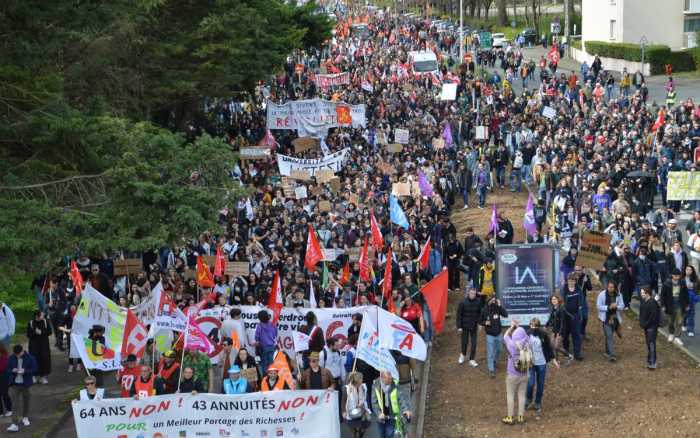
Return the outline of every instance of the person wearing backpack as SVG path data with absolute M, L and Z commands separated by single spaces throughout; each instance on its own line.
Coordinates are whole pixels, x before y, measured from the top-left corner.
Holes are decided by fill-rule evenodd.
M 527 398 L 526 403 L 527 409 L 535 408 L 537 417 L 541 415 L 541 410 L 545 381 L 547 364 L 551 362 L 559 369 L 559 364 L 555 358 L 553 346 L 547 333 L 541 326 L 540 320 L 536 318 L 530 319 L 528 334 L 533 356 L 533 366 L 530 368 L 526 394 Z M 533 391 L 535 396 L 533 405 Z M 535 384 L 537 388 L 535 392 Z
M 502 419 L 503 424 L 512 425 L 517 421 L 518 425 L 524 423 L 525 400 L 529 370 L 532 366 L 532 351 L 530 347 L 529 337 L 524 328 L 518 326 L 517 320 L 512 320 L 510 326 L 504 335 L 504 341 L 508 355 L 506 382 L 507 404 L 507 416 Z M 518 416 L 514 421 L 515 398 L 517 394 L 518 400 Z

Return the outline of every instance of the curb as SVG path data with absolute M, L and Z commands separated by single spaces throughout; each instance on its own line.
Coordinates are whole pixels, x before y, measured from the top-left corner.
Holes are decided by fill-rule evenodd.
M 428 347 L 427 354 L 427 358 L 423 366 L 422 374 L 420 384 L 420 391 L 418 395 L 418 403 L 416 415 L 417 416 L 417 420 L 415 433 L 417 438 L 422 438 L 423 436 L 427 394 L 431 360 L 432 344 Z
M 69 407 L 66 410 L 61 416 L 58 420 L 49 430 L 44 436 L 46 438 L 50 438 L 57 437 L 65 425 L 71 418 L 73 413 L 72 411 L 72 407 L 69 403 Z

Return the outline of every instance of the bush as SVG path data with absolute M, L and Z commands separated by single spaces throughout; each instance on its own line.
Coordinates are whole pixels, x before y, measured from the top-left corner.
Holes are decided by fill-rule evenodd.
M 700 54 L 693 55 L 691 50 L 685 50 L 676 52 L 672 52 L 668 46 L 662 45 L 649 45 L 644 47 L 644 61 L 650 63 L 652 74 L 661 74 L 665 73 L 665 65 L 671 64 L 674 72 L 693 71 L 697 69 L 698 61 L 700 58 Z M 635 62 L 641 62 L 642 54 L 641 46 L 637 44 L 627 43 L 610 43 L 599 41 L 585 41 L 585 49 L 588 54 L 618 59 L 622 59 Z
M 37 309 L 36 298 L 30 288 L 32 280 L 31 276 L 16 276 L 10 275 L 8 276 L 3 276 L 3 280 L 0 283 L 0 301 L 8 305 L 12 310 L 16 318 L 16 334 L 15 339 L 17 339 L 17 335 L 23 336 L 25 332 L 27 324 L 33 316 L 33 312 Z

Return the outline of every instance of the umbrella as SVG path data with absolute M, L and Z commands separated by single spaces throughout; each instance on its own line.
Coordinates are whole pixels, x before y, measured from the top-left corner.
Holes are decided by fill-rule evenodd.
M 655 175 L 649 172 L 638 170 L 630 172 L 626 175 L 626 177 L 633 178 L 653 178 L 656 176 Z

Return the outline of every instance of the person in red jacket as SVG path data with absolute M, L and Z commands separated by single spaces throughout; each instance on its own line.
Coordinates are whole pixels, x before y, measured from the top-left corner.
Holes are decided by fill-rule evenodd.
M 134 382 L 140 376 L 140 368 L 137 364 L 137 357 L 133 354 L 128 354 L 125 365 L 119 372 L 117 376 L 117 380 L 120 386 L 120 397 L 124 398 L 130 396 L 130 392 Z

